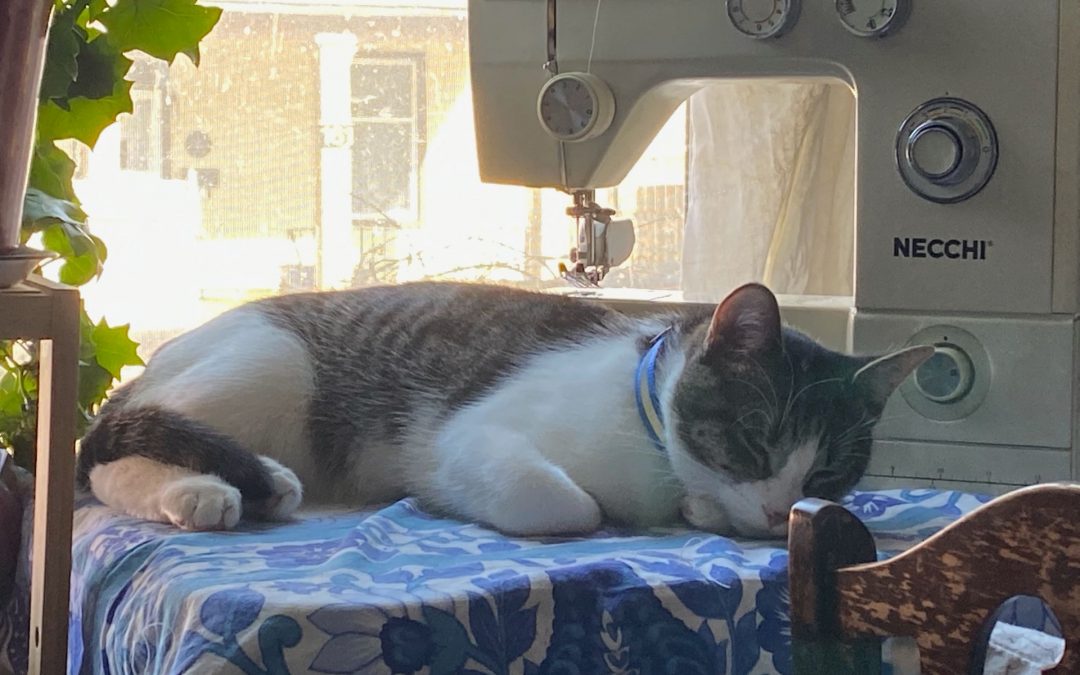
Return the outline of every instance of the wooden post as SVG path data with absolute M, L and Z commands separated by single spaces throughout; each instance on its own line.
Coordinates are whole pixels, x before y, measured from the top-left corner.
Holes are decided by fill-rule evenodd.
M 880 639 L 843 635 L 837 616 L 836 570 L 844 566 L 876 561 L 876 549 L 872 536 L 856 517 L 840 505 L 817 499 L 803 499 L 792 508 L 789 524 L 789 589 L 794 673 L 798 675 L 869 675 L 879 673 L 881 668 Z

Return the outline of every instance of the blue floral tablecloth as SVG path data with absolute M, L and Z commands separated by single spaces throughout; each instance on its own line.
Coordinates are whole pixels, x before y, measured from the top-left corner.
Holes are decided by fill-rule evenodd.
M 477 674 L 710 673 L 756 674 L 792 672 L 784 541 L 742 541 L 680 529 L 632 533 L 611 531 L 580 539 L 534 540 L 509 539 L 483 528 L 428 516 L 408 500 L 374 511 L 308 513 L 295 523 L 274 526 L 246 523 L 228 533 L 180 533 L 172 528 L 122 516 L 91 499 L 81 499 L 76 514 L 70 635 L 71 673 L 372 673 Z M 985 497 L 938 490 L 892 491 L 854 493 L 844 503 L 868 524 L 884 556 L 902 550 L 986 501 Z M 17 598 L 0 619 L 0 644 L 16 673 L 25 667 L 25 602 Z

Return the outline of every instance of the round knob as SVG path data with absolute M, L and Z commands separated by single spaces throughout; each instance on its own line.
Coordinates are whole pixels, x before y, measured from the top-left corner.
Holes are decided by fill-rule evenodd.
M 835 0 L 835 11 L 843 26 L 854 35 L 866 38 L 883 37 L 894 33 L 903 25 L 910 12 L 911 0 Z
M 928 399 L 937 403 L 951 403 L 964 397 L 971 389 L 974 379 L 974 371 L 971 360 L 963 350 L 953 345 L 936 345 L 936 353 L 916 369 L 914 376 L 915 385 L 919 392 Z
M 945 125 L 934 123 L 926 123 L 913 132 L 908 147 L 908 160 L 916 171 L 928 179 L 942 179 L 953 173 L 964 154 L 961 139 Z
M 604 133 L 610 126 L 614 118 L 615 108 L 614 95 L 605 81 L 591 73 L 571 72 L 554 76 L 541 87 L 537 102 L 537 116 L 544 130 L 553 137 L 564 142 L 575 142 L 588 140 Z
M 727 14 L 733 26 L 743 34 L 756 39 L 762 39 L 778 37 L 792 28 L 798 20 L 801 7 L 801 0 L 726 0 Z
M 996 136 L 992 125 L 984 113 L 970 103 L 958 99 L 944 98 L 927 102 L 911 113 L 901 126 L 897 136 L 897 165 L 902 178 L 913 191 L 928 200 L 940 203 L 951 203 L 968 199 L 982 189 L 991 177 L 996 166 L 998 150 Z

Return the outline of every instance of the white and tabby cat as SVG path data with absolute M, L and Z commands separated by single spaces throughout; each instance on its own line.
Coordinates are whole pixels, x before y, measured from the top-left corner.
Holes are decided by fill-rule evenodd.
M 634 526 L 673 523 L 682 515 L 693 525 L 716 532 L 772 537 L 785 533 L 787 511 L 803 495 L 836 499 L 855 485 L 867 466 L 871 431 L 893 389 L 933 351 L 922 346 L 879 357 L 852 357 L 831 351 L 782 324 L 775 298 L 765 287 L 753 283 L 735 291 L 713 311 L 688 311 L 638 320 L 580 300 L 472 284 L 422 283 L 351 291 L 283 296 L 236 308 L 161 347 L 142 376 L 117 391 L 88 430 L 79 457 L 79 481 L 105 503 L 134 515 L 191 529 L 231 528 L 243 514 L 270 519 L 286 518 L 300 505 L 302 485 L 309 501 L 365 505 L 414 496 L 430 509 L 525 536 L 593 531 L 604 520 Z

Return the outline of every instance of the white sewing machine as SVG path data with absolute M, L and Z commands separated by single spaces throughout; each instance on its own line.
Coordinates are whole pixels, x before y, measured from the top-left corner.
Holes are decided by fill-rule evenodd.
M 579 257 L 602 270 L 621 256 L 607 240 L 613 215 L 593 203 L 593 189 L 618 185 L 677 106 L 710 81 L 729 78 L 828 79 L 846 83 L 857 95 L 855 291 L 848 346 L 863 353 L 916 342 L 939 345 L 939 352 L 894 396 L 880 426 L 867 484 L 909 486 L 929 483 L 992 492 L 1049 480 L 1080 478 L 1077 314 L 1080 308 L 1080 2 L 1065 0 L 607 0 L 598 11 L 598 0 L 469 0 L 472 82 L 481 179 L 490 182 L 564 189 L 572 194 L 579 227 Z

